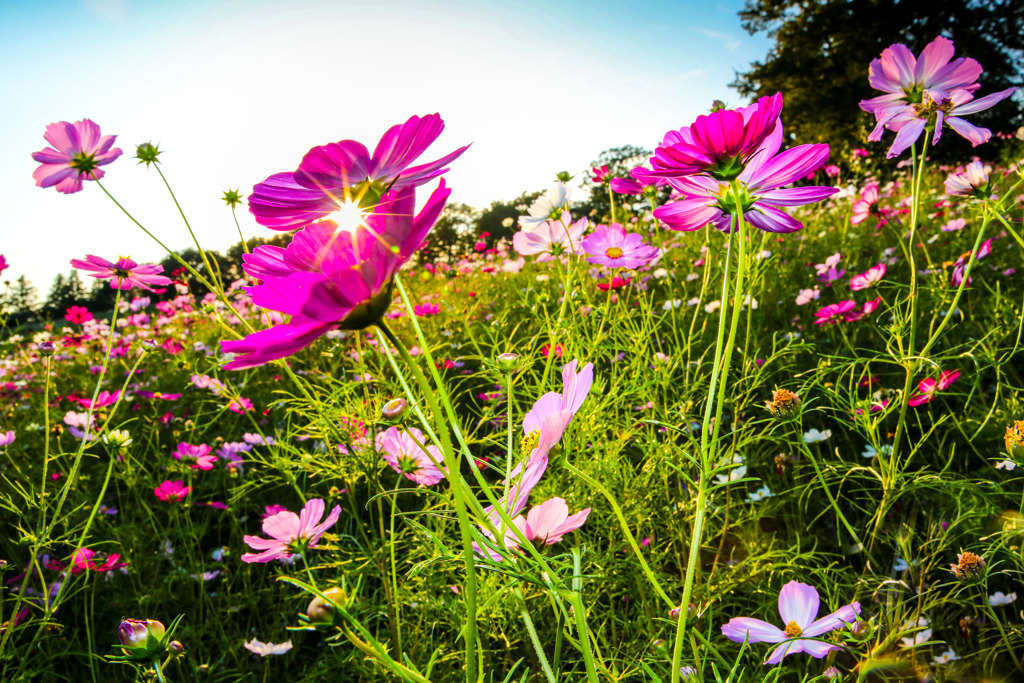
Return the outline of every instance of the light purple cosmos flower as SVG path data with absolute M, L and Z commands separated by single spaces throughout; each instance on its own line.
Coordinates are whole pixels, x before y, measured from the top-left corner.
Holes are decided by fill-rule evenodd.
M 16 438 L 15 432 L 12 430 L 10 430 L 5 433 L 0 433 L 0 447 L 5 447 L 15 442 Z
M 944 183 L 947 194 L 957 196 L 975 196 L 986 199 L 991 193 L 989 189 L 989 171 L 981 161 L 977 160 L 967 165 L 963 173 L 954 173 L 948 176 Z M 943 231 L 952 231 L 943 226 Z M 954 221 L 950 221 L 949 225 L 952 225 Z M 963 219 L 957 219 L 961 221 L 967 222 Z
M 614 268 L 635 269 L 646 265 L 658 256 L 658 248 L 643 243 L 643 239 L 639 234 L 626 232 L 620 223 L 613 223 L 609 226 L 599 225 L 592 234 L 583 239 L 581 246 L 583 252 L 589 255 L 586 260 L 593 264 Z
M 111 288 L 127 291 L 137 286 L 153 292 L 151 285 L 163 287 L 172 283 L 171 279 L 160 274 L 164 270 L 163 266 L 152 264 L 139 264 L 129 258 L 121 257 L 115 262 L 111 262 L 101 257 L 89 254 L 82 260 L 73 258 L 70 262 L 75 269 L 90 271 L 89 276 L 102 280 L 110 280 Z
M 954 287 L 959 287 L 967 271 L 967 267 L 971 260 L 971 252 L 969 251 L 961 255 L 955 263 L 951 278 L 951 285 Z M 991 252 L 991 238 L 982 243 L 975 257 L 975 262 L 988 256 Z M 971 283 L 971 278 L 967 276 L 967 281 L 965 286 L 969 287 Z
M 259 224 L 275 230 L 293 230 L 330 216 L 347 204 L 357 204 L 363 208 L 372 206 L 389 190 L 413 189 L 447 172 L 446 166 L 460 156 L 469 146 L 463 147 L 435 161 L 419 166 L 410 166 L 434 142 L 444 129 L 444 121 L 437 113 L 423 117 L 413 116 L 405 123 L 392 126 L 379 141 L 372 156 L 363 144 L 353 140 L 345 140 L 312 148 L 303 158 L 296 172 L 275 174 L 255 186 L 249 198 L 249 209 Z
M 43 137 L 53 146 L 32 154 L 32 159 L 42 164 L 32 173 L 37 186 L 44 188 L 54 187 L 58 192 L 69 194 L 81 191 L 83 187 L 83 180 L 97 180 L 103 177 L 105 172 L 99 168 L 112 162 L 122 154 L 122 150 L 113 146 L 116 135 L 102 136 L 98 125 L 86 118 L 73 124 L 66 121 L 50 124 Z
M 402 431 L 394 426 L 378 434 L 376 438 L 377 449 L 394 470 L 419 485 L 432 486 L 444 479 L 446 473 L 442 466 L 443 458 L 441 451 L 435 446 L 428 444 L 424 434 L 415 427 L 405 427 Z
M 803 178 L 824 164 L 829 155 L 829 146 L 824 144 L 802 145 L 778 153 L 783 141 L 782 125 L 775 128 L 757 151 L 747 162 L 738 178 L 743 194 L 741 207 L 736 207 L 729 183 L 707 176 L 692 175 L 687 177 L 670 179 L 671 185 L 685 195 L 685 199 L 659 207 L 653 213 L 671 229 L 685 231 L 696 230 L 711 222 L 719 231 L 728 233 L 731 229 L 732 216 L 738 209 L 743 211 L 745 221 L 764 231 L 778 233 L 795 232 L 803 227 L 802 223 L 781 209 L 786 206 L 797 206 L 820 201 L 838 192 L 838 188 L 818 186 L 787 188 L 783 186 Z
M 852 277 L 850 283 L 851 290 L 858 291 L 869 288 L 882 280 L 886 272 L 886 265 L 881 263 L 860 274 Z
M 613 191 L 620 194 L 653 196 L 663 187 L 668 184 L 667 178 L 654 176 L 651 171 L 642 166 L 630 170 L 630 178 L 615 178 L 611 180 L 610 186 Z
M 816 658 L 824 658 L 830 651 L 840 649 L 835 645 L 810 639 L 840 628 L 855 621 L 860 612 L 860 602 L 855 602 L 815 621 L 819 608 L 819 595 L 814 587 L 791 580 L 779 593 L 778 607 L 785 629 L 758 619 L 744 617 L 734 618 L 722 627 L 722 634 L 735 642 L 762 643 L 783 643 L 773 650 L 765 663 L 772 665 L 780 663 L 786 655 L 804 652 Z

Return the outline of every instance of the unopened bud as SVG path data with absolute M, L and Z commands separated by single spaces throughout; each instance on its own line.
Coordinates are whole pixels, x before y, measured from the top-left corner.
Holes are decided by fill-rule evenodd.
M 650 650 L 652 655 L 659 656 L 663 656 L 667 654 L 667 645 L 665 640 L 661 639 L 656 639 L 651 643 Z
M 339 587 L 333 587 L 323 591 L 323 597 L 318 595 L 309 603 L 306 613 L 311 621 L 317 623 L 332 623 L 334 619 L 338 606 L 344 607 L 348 600 L 347 593 Z
M 850 626 L 850 630 L 853 636 L 858 639 L 861 640 L 867 639 L 871 634 L 872 630 L 871 626 L 867 621 L 859 620 Z
M 202 664 L 198 666 L 198 671 L 201 673 L 208 673 L 210 669 L 210 668 L 208 664 Z
M 841 678 L 842 674 L 836 667 L 830 667 L 824 671 L 822 675 L 826 680 L 832 680 Z
M 37 348 L 41 356 L 47 357 L 51 356 L 55 353 L 56 349 L 55 345 L 51 342 L 45 341 L 38 344 Z
M 175 654 L 179 654 L 184 651 L 184 647 L 181 642 L 176 640 L 171 640 L 168 645 L 168 650 Z
M 402 398 L 396 398 L 386 403 L 381 409 L 381 415 L 382 421 L 391 424 L 398 424 L 403 420 L 408 407 L 408 403 L 406 399 Z
M 773 416 L 782 419 L 787 419 L 797 414 L 800 408 L 800 399 L 796 394 L 785 389 L 777 389 L 773 391 L 773 400 L 765 402 L 766 409 L 770 411 Z
M 713 100 L 710 108 L 710 112 L 713 113 L 727 108 L 727 104 L 720 100 L 716 99 Z
M 518 354 L 508 352 L 498 355 L 495 359 L 495 364 L 498 370 L 504 374 L 512 374 L 521 370 L 520 357 Z
M 970 582 L 980 579 L 984 574 L 986 564 L 984 559 L 980 556 L 968 551 L 958 555 L 958 563 L 950 565 L 952 571 L 959 579 Z

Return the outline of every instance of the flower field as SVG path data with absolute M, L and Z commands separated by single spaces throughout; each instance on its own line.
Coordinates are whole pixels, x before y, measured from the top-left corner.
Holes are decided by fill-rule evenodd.
M 1012 95 L 979 91 L 980 65 L 939 37 L 918 56 L 896 44 L 866 68 L 880 96 L 861 104 L 878 122 L 866 148 L 837 160 L 826 143 L 785 147 L 785 93 L 678 123 L 645 164 L 618 178 L 605 166 L 590 171 L 594 192 L 608 195 L 608 211 L 580 212 L 569 173 L 519 213 L 511 240 L 478 234 L 476 251 L 459 259 L 428 258 L 433 229 L 452 193 L 443 175 L 471 153 L 431 147 L 445 126 L 437 113 L 390 126 L 376 145 L 345 140 L 295 152 L 295 170 L 270 169 L 248 196 L 228 191 L 225 201 L 286 238 L 246 252 L 241 273 L 222 272 L 193 233 L 201 259 L 172 272 L 122 256 L 88 254 L 70 264 L 115 291 L 110 311 L 71 306 L 62 320 L 22 327 L 7 320 L 0 348 L 0 681 L 522 681 L 567 682 L 1024 680 L 1024 517 L 1024 385 L 1021 347 L 1024 330 L 1024 169 L 984 156 L 992 133 L 968 119 Z M 131 172 L 116 139 L 85 119 L 48 125 L 34 180 L 51 194 L 106 192 L 103 174 Z M 981 157 L 943 165 L 928 156 L 955 133 L 969 140 Z M 122 230 L 148 229 L 131 214 L 131 199 L 110 195 L 110 220 Z M 133 156 L 164 179 L 159 148 L 144 142 Z

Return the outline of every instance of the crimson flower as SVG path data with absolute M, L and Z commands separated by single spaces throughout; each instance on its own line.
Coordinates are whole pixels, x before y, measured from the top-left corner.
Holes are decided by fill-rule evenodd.
M 814 323 L 819 325 L 826 324 L 831 324 L 841 322 L 847 314 L 857 307 L 856 301 L 848 300 L 839 303 L 826 306 L 820 309 L 816 313 L 817 319 Z
M 154 491 L 155 496 L 164 502 L 175 503 L 184 500 L 191 493 L 191 487 L 185 485 L 183 481 L 165 481 L 158 486 Z
M 73 305 L 66 310 L 65 320 L 74 324 L 81 324 L 93 320 L 94 316 L 90 313 L 86 307 L 82 306 Z
M 925 404 L 933 400 L 936 394 L 947 389 L 958 380 L 961 374 L 959 370 L 953 371 L 944 371 L 937 380 L 930 378 L 922 380 L 918 386 L 919 393 L 909 398 L 907 402 L 909 406 L 917 406 Z

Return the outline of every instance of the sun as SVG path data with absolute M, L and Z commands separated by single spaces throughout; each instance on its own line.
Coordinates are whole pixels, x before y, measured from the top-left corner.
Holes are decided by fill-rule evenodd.
M 361 225 L 365 225 L 365 213 L 356 203 L 348 202 L 343 202 L 338 204 L 338 209 L 324 218 L 334 221 L 337 225 L 337 232 L 343 231 L 353 232 Z

